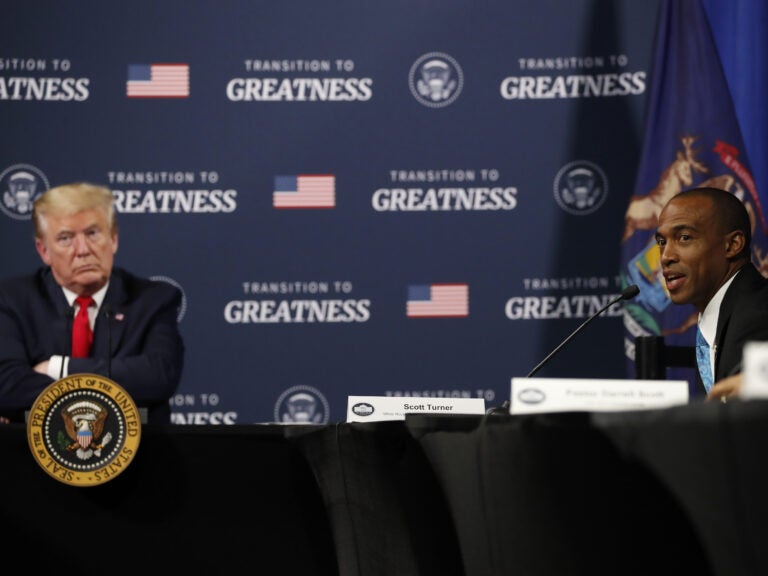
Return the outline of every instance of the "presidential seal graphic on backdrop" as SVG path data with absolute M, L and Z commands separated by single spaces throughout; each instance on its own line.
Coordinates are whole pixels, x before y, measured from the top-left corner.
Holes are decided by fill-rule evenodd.
M 319 390 L 311 386 L 303 385 L 297 385 L 283 391 L 275 404 L 274 413 L 275 422 L 303 424 L 327 424 L 329 420 L 330 408 L 327 399 Z
M 182 295 L 182 300 L 178 310 L 177 311 L 177 322 L 180 324 L 186 313 L 188 304 L 187 303 L 187 297 L 186 292 L 180 283 L 174 279 L 164 275 L 155 275 L 150 277 L 150 280 L 167 283 L 179 289 Z
M 0 208 L 4 213 L 12 218 L 22 220 L 30 219 L 34 201 L 48 189 L 49 183 L 44 173 L 34 166 L 27 164 L 17 164 L 9 167 L 0 174 Z
M 462 90 L 464 81 L 462 68 L 456 60 L 447 54 L 439 52 L 432 52 L 423 55 L 414 62 L 409 72 L 409 85 L 412 95 L 423 105 L 434 108 L 445 107 L 457 99 Z
M 585 215 L 596 211 L 606 201 L 608 189 L 608 180 L 602 169 L 594 163 L 586 161 L 576 161 L 563 166 L 556 175 L 553 188 L 555 198 L 560 207 L 567 212 L 577 215 Z
M 132 461 L 137 451 L 141 434 L 141 424 L 138 408 L 125 390 L 112 380 L 91 373 L 81 373 L 57 380 L 43 390 L 34 403 L 27 421 L 28 442 L 34 458 L 46 473 L 62 483 L 84 487 L 102 484 L 116 477 L 124 471 Z

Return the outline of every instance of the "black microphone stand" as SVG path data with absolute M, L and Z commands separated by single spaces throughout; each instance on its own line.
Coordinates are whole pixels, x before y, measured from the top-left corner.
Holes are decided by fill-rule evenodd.
M 635 297 L 639 293 L 639 289 L 637 285 L 631 285 L 623 289 L 621 293 L 604 306 L 596 313 L 592 315 L 580 325 L 536 366 L 525 376 L 529 378 L 533 376 L 557 353 L 576 335 L 587 325 L 613 305 L 622 300 L 628 300 Z M 495 413 L 500 410 L 509 411 L 510 401 L 508 398 L 500 407 L 490 409 L 487 413 Z

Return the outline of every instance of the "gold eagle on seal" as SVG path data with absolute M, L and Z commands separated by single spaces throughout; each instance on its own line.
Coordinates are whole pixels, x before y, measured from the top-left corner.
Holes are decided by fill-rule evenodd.
M 97 403 L 89 401 L 78 401 L 67 406 L 61 412 L 66 433 L 72 442 L 65 447 L 67 451 L 74 452 L 77 457 L 82 460 L 88 459 L 95 455 L 100 456 L 102 450 L 111 440 L 110 432 L 102 438 L 107 411 Z

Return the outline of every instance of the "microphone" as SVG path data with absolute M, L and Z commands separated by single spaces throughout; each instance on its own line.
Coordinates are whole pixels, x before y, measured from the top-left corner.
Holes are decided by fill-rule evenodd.
M 632 299 L 639 294 L 639 287 L 633 284 L 625 288 L 622 293 L 609 302 L 608 304 L 602 307 L 599 311 L 592 315 L 579 326 L 560 344 L 531 371 L 526 377 L 529 378 L 536 374 L 545 364 L 588 324 L 614 304 L 620 301 Z
M 60 368 L 59 379 L 63 379 L 64 370 L 64 366 L 66 362 L 66 358 L 71 355 L 72 341 L 72 322 L 75 315 L 75 310 L 74 306 L 68 306 L 65 312 L 66 328 L 66 336 L 67 334 L 65 351 L 62 355 Z
M 638 285 L 630 285 L 623 290 L 620 295 L 611 300 L 610 302 L 588 318 L 579 326 L 560 344 L 534 368 L 530 371 L 526 377 L 529 378 L 534 375 L 558 352 L 589 323 L 617 302 L 631 299 L 638 295 L 640 291 Z M 500 407 L 491 408 L 487 412 L 486 416 L 500 412 L 508 412 L 510 407 L 510 399 L 504 401 Z
M 111 360 L 112 356 L 111 347 L 111 319 L 112 315 L 110 306 L 105 303 L 102 306 L 103 310 L 103 314 L 106 321 L 107 337 L 107 363 L 106 374 L 107 378 L 111 379 Z

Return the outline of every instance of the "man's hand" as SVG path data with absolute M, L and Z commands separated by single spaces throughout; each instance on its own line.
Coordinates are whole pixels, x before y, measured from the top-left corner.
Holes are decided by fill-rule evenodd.
M 45 375 L 48 375 L 48 367 L 49 361 L 48 360 L 41 362 L 33 367 L 34 371 Z
M 742 374 L 737 374 L 720 380 L 714 384 L 707 396 L 707 401 L 718 400 L 725 401 L 726 398 L 738 396 L 742 381 Z

